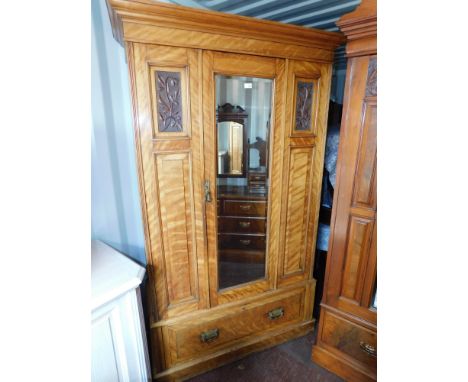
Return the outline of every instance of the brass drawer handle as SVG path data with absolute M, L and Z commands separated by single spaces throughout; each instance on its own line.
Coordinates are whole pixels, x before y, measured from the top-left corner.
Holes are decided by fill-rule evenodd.
M 239 222 L 239 226 L 243 228 L 247 228 L 248 227 L 251 225 L 251 222 Z
M 239 240 L 241 244 L 245 245 L 249 245 L 251 242 L 251 240 L 249 239 L 243 239 Z
M 279 308 L 274 309 L 268 312 L 268 318 L 271 320 L 275 320 L 280 318 L 284 315 L 284 311 L 283 307 L 279 307 Z
M 250 204 L 248 205 L 239 205 L 239 208 L 242 210 L 246 211 L 251 209 L 251 205 Z
M 207 343 L 211 342 L 215 340 L 219 337 L 219 329 L 217 328 L 213 329 L 211 329 L 201 333 L 200 335 L 200 339 L 202 341 L 200 342 Z
M 373 357 L 377 357 L 377 352 L 375 347 L 362 341 L 360 343 L 360 348 L 369 355 Z

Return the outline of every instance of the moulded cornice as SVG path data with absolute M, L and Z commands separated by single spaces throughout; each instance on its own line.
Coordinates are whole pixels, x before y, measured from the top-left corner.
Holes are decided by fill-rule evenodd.
M 269 41 L 300 46 L 333 50 L 345 41 L 344 37 L 341 33 L 329 32 L 266 20 L 258 19 L 242 16 L 222 13 L 213 11 L 190 8 L 147 0 L 107 0 L 107 3 L 115 39 L 123 45 L 124 41 L 128 41 L 123 25 L 127 23 L 152 25 L 158 27 L 172 28 L 252 39 Z

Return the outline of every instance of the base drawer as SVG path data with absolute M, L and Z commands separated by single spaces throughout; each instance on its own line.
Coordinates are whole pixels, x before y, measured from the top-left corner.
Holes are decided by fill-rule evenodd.
M 258 336 L 267 331 L 276 329 L 288 324 L 301 321 L 304 315 L 304 307 L 305 289 L 296 289 L 273 299 L 238 306 L 237 308 L 231 308 L 232 313 L 220 313 L 203 320 L 199 319 L 190 320 L 190 322 L 171 325 L 165 328 L 165 336 L 168 343 L 166 348 L 170 348 L 170 364 L 174 365 L 176 363 L 199 357 L 236 344 L 238 342 L 246 339 L 251 336 Z
M 377 355 L 377 337 L 376 333 L 363 327 L 337 316 L 324 309 L 321 314 L 324 314 L 323 320 L 323 328 L 320 337 L 321 341 L 360 362 L 368 366 L 372 369 L 376 369 Z

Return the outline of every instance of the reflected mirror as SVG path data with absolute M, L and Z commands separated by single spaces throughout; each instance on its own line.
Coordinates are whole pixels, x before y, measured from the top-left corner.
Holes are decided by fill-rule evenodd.
M 219 106 L 217 112 L 217 130 L 218 152 L 218 176 L 223 177 L 241 177 L 245 176 L 246 160 L 246 138 L 244 121 L 247 116 L 244 111 L 240 106 L 234 107 L 231 104 L 227 103 L 222 106 Z
M 269 79 L 248 77 L 215 75 L 216 91 L 217 164 L 218 268 L 219 289 L 228 288 L 265 278 L 266 262 L 268 187 L 268 161 L 273 80 Z

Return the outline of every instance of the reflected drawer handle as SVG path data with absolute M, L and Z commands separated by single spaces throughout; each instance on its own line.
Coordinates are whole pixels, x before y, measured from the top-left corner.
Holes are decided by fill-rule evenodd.
M 254 176 L 253 179 L 254 180 L 262 180 L 262 177 L 258 176 Z
M 248 227 L 251 225 L 251 222 L 239 222 L 239 226 L 243 228 L 247 228 Z
M 242 210 L 246 211 L 251 209 L 251 205 L 239 205 L 239 208 Z
M 211 329 L 201 333 L 200 335 L 200 339 L 202 341 L 200 342 L 207 343 L 211 342 L 215 340 L 219 337 L 219 329 L 215 328 L 216 329 Z
M 243 239 L 239 240 L 241 244 L 245 245 L 249 245 L 251 242 L 251 240 L 249 239 Z
M 360 343 L 360 348 L 369 355 L 375 357 L 377 357 L 377 353 L 376 348 L 362 341 Z
M 284 309 L 281 307 L 274 309 L 268 312 L 268 318 L 271 320 L 275 320 L 282 317 L 284 314 Z

